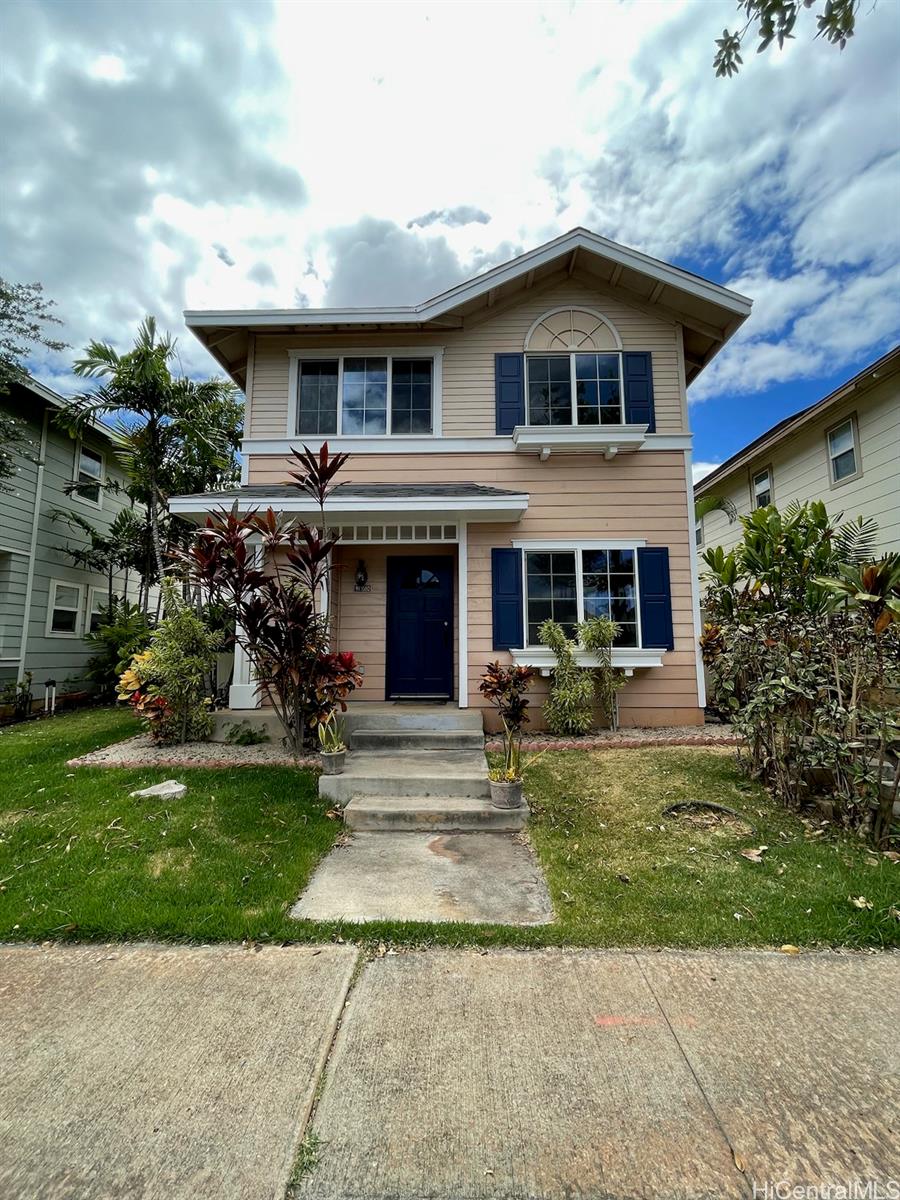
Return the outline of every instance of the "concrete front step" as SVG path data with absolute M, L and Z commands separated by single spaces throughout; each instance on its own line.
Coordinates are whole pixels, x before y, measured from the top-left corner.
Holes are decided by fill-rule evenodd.
M 460 750 L 422 750 L 386 754 L 352 750 L 347 756 L 345 771 L 339 775 L 321 775 L 319 781 L 319 795 L 343 806 L 354 797 L 400 797 L 404 796 L 463 797 L 486 800 L 490 794 L 484 751 Z
M 353 750 L 395 753 L 407 750 L 467 750 L 484 751 L 484 736 L 481 730 L 361 728 L 353 731 L 349 738 Z
M 516 809 L 502 809 L 493 807 L 488 800 L 465 797 L 454 798 L 422 796 L 383 797 L 370 796 L 353 798 L 344 809 L 344 821 L 350 829 L 357 831 L 384 832 L 516 832 L 522 830 L 527 822 L 529 811 L 526 805 Z
M 388 730 L 434 730 L 483 732 L 483 720 L 481 712 L 476 709 L 459 709 L 452 705 L 391 703 L 352 703 L 343 718 L 345 731 L 349 734 L 365 729 Z

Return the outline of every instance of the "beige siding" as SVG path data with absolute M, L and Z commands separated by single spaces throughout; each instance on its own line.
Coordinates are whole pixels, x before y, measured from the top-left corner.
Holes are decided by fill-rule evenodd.
M 485 662 L 508 656 L 492 649 L 490 549 L 519 539 L 644 538 L 648 544 L 669 546 L 675 640 L 675 651 L 665 654 L 663 667 L 636 672 L 619 697 L 623 725 L 701 723 L 703 713 L 698 707 L 692 614 L 689 519 L 682 452 L 660 452 L 621 456 L 608 463 L 600 456 L 553 456 L 543 464 L 535 457 L 510 454 L 429 455 L 427 476 L 413 455 L 354 456 L 345 469 L 345 481 L 414 483 L 427 478 L 448 482 L 476 482 L 531 494 L 528 512 L 520 522 L 468 525 L 469 705 L 481 705 L 478 681 Z M 357 653 L 367 669 L 363 699 L 384 699 L 384 556 L 394 548 L 347 546 L 341 551 L 345 561 L 365 557 L 373 592 L 354 594 L 351 570 L 342 572 L 338 591 L 340 647 Z M 250 483 L 282 482 L 286 477 L 285 460 L 254 455 L 250 468 Z M 542 681 L 535 690 L 536 715 L 547 684 Z M 419 553 L 441 552 L 439 545 L 419 549 Z
M 750 477 L 767 466 L 772 467 L 773 501 L 780 509 L 792 501 L 823 500 L 830 514 L 852 519 L 859 515 L 876 519 L 879 526 L 879 545 L 882 552 L 900 552 L 900 375 L 896 374 L 862 394 L 848 398 L 769 452 L 764 452 L 746 468 L 736 472 L 713 488 L 714 493 L 731 498 L 742 515 L 750 511 Z M 839 486 L 831 486 L 825 432 L 852 414 L 857 418 L 862 475 Z M 720 545 L 730 550 L 741 538 L 740 521 L 730 523 L 723 513 L 713 513 L 703 520 L 703 548 Z
M 677 433 L 686 431 L 679 355 L 681 332 L 677 325 L 635 309 L 617 296 L 579 280 L 577 276 L 528 293 L 525 299 L 480 319 L 463 330 L 416 333 L 393 332 L 363 335 L 358 333 L 257 336 L 249 400 L 251 409 L 247 437 L 271 439 L 288 437 L 288 351 L 292 349 L 332 349 L 337 353 L 344 348 L 443 345 L 443 436 L 463 437 L 492 436 L 495 432 L 494 385 L 494 353 L 522 351 L 530 325 L 546 311 L 564 305 L 595 307 L 618 329 L 625 349 L 652 352 L 657 432 Z

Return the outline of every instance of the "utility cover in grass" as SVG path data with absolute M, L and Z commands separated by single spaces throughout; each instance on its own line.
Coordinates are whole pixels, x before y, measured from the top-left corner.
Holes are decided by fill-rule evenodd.
M 518 835 L 491 833 L 360 832 L 336 847 L 322 863 L 290 915 L 297 919 L 360 922 L 380 920 L 538 925 L 553 920 L 553 912 L 543 873 L 528 844 Z

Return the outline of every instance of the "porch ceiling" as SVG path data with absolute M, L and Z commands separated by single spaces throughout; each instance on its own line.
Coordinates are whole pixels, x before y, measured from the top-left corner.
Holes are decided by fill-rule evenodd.
M 343 521 L 413 521 L 417 520 L 518 521 L 527 509 L 530 495 L 473 483 L 397 484 L 347 484 L 337 486 L 325 507 L 326 516 Z M 245 485 L 239 488 L 220 492 L 172 497 L 169 510 L 185 518 L 200 521 L 211 511 L 231 508 L 236 503 L 239 511 L 272 508 L 278 511 L 314 516 L 319 512 L 315 502 L 292 485 Z

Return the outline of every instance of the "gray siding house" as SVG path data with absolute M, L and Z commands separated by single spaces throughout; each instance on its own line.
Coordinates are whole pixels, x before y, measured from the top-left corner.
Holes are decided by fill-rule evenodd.
M 9 394 L 0 395 L 0 408 L 26 420 L 36 462 L 26 454 L 16 453 L 16 473 L 7 483 L 12 491 L 0 493 L 0 686 L 32 674 L 35 699 L 42 697 L 45 680 L 55 679 L 59 695 L 91 689 L 84 670 L 93 650 L 83 639 L 107 598 L 107 577 L 76 566 L 60 547 L 88 544 L 83 534 L 51 516 L 55 509 L 78 512 L 100 532 L 106 532 L 118 512 L 130 503 L 125 495 L 102 491 L 100 484 L 108 478 L 124 483 L 124 476 L 114 456 L 112 435 L 98 427 L 76 440 L 53 420 L 64 401 L 60 396 L 33 379 L 24 385 L 13 385 Z M 121 595 L 123 579 L 115 578 L 116 590 Z M 79 486 L 68 494 L 65 487 L 75 481 Z

